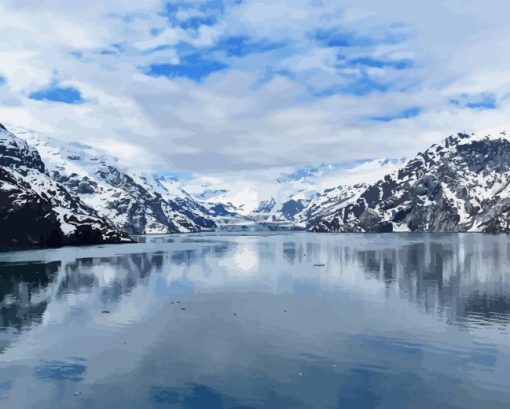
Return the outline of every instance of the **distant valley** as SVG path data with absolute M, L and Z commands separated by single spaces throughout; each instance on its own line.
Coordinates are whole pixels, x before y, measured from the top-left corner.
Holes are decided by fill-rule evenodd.
M 410 159 L 385 159 L 361 161 L 346 169 L 339 165 L 308 166 L 281 175 L 274 182 L 274 194 L 263 197 L 262 193 L 251 197 L 251 203 L 232 202 L 229 186 L 216 189 L 208 186 L 188 190 L 186 182 L 172 177 L 130 171 L 117 159 L 85 145 L 64 143 L 31 131 L 12 129 L 0 124 L 0 227 L 3 232 L 0 247 L 4 249 L 102 243 L 129 242 L 133 235 L 201 232 L 217 230 L 300 229 L 317 232 L 508 232 L 510 228 L 510 140 L 506 133 L 471 135 L 461 133 L 450 137 Z M 348 183 L 342 177 L 347 171 L 351 176 Z

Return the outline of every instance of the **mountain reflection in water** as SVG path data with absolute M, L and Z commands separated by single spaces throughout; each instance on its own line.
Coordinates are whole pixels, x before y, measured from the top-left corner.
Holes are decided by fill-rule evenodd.
M 225 235 L 142 236 L 136 244 L 0 253 L 0 407 L 12 408 L 95 407 L 122 408 L 393 408 L 508 408 L 510 404 L 510 249 L 507 237 L 471 234 L 331 235 L 296 233 Z

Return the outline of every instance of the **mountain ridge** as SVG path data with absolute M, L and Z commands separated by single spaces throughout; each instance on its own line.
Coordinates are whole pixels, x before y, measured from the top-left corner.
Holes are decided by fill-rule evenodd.
M 382 232 L 393 231 L 438 232 L 508 232 L 510 225 L 510 193 L 508 180 L 510 169 L 510 141 L 504 131 L 495 135 L 491 134 L 486 135 L 461 133 L 447 138 L 440 144 L 435 144 L 406 162 L 399 169 L 366 188 L 353 203 L 348 203 L 332 215 L 326 215 L 308 224 L 307 228 L 311 231 L 330 232 Z
M 104 217 L 110 220 L 119 228 L 133 234 L 196 232 L 217 227 L 205 208 L 195 201 L 185 192 L 174 186 L 170 187 L 172 180 L 148 174 L 133 173 L 119 166 L 116 159 L 94 151 L 88 148 L 59 145 L 54 139 L 29 131 L 19 130 L 18 134 L 38 149 L 45 161 L 53 178 L 57 180 L 95 209 Z
M 0 207 L 0 228 L 1 232 L 0 247 L 10 249 L 43 246 L 57 246 L 73 244 L 85 244 L 131 242 L 131 240 L 125 233 L 115 227 L 107 220 L 98 215 L 96 211 L 71 194 L 64 186 L 51 178 L 41 157 L 36 149 L 9 131 L 3 124 L 0 128 Z
M 280 187 L 277 194 L 259 202 L 258 206 L 248 213 L 230 202 L 215 201 L 215 193 L 228 197 L 228 189 L 210 189 L 198 200 L 200 193 L 191 195 L 176 178 L 131 171 L 120 166 L 118 160 L 82 144 L 65 144 L 31 131 L 15 130 L 16 134 L 0 123 L 0 228 L 5 232 L 0 239 L 0 247 L 5 249 L 76 244 L 131 242 L 129 235 L 160 233 L 190 233 L 224 228 L 235 231 L 235 226 L 266 225 L 288 229 L 305 229 L 312 232 L 473 232 L 498 233 L 510 231 L 510 140 L 506 132 L 452 135 L 405 161 L 384 159 L 366 161 L 349 171 L 358 176 L 359 183 L 344 183 L 335 179 L 337 168 L 332 165 L 309 166 L 283 175 L 276 180 Z M 324 180 L 335 186 L 325 189 L 319 189 Z

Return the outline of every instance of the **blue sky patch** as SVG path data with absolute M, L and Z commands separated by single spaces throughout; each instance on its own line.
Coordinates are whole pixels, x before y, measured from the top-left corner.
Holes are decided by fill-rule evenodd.
M 466 94 L 464 94 L 458 98 L 450 99 L 449 102 L 451 104 L 459 107 L 463 107 L 471 109 L 486 110 L 492 110 L 497 108 L 497 103 L 495 95 L 491 94 L 484 94 L 471 96 Z
M 415 63 L 411 60 L 406 59 L 396 60 L 387 60 L 377 59 L 369 57 L 361 57 L 356 59 L 346 60 L 345 65 L 350 66 L 358 66 L 376 68 L 392 68 L 398 70 L 402 70 L 412 68 Z
M 371 118 L 373 121 L 386 122 L 390 122 L 396 120 L 403 119 L 407 119 L 419 116 L 423 110 L 418 107 L 412 107 L 405 110 L 392 114 L 385 115 L 379 116 L 375 116 Z
M 60 103 L 72 104 L 76 104 L 83 103 L 84 101 L 79 90 L 77 88 L 69 86 L 60 86 L 55 83 L 47 87 L 33 92 L 29 94 L 29 98 L 40 101 L 48 101 Z
M 181 58 L 180 64 L 154 64 L 150 65 L 143 70 L 146 75 L 158 77 L 159 76 L 164 76 L 169 78 L 184 77 L 188 78 L 194 81 L 200 81 L 209 75 L 215 72 L 220 71 L 228 67 L 228 65 L 216 60 L 203 59 L 200 54 L 195 53 Z
M 5 76 L 4 78 L 1 74 L 0 77 L 0 86 L 1 86 L 5 85 L 7 81 L 6 82 Z
M 387 32 L 380 35 L 367 36 L 337 29 L 319 29 L 312 34 L 312 37 L 321 44 L 327 47 L 369 47 L 378 44 L 396 44 L 405 41 L 406 36 L 402 34 Z
M 211 26 L 217 23 L 217 18 L 214 16 L 208 16 L 206 17 L 192 17 L 188 19 L 179 22 L 179 26 L 184 29 L 195 29 L 195 30 L 204 25 Z
M 344 94 L 358 96 L 363 96 L 378 92 L 383 93 L 388 91 L 389 86 L 371 79 L 368 75 L 364 74 L 359 78 L 355 78 L 346 84 L 336 85 L 322 89 L 315 89 L 310 87 L 309 91 L 312 96 L 319 97 L 326 97 L 339 94 Z
M 348 86 L 344 87 L 343 92 L 349 94 L 357 96 L 362 96 L 367 95 L 371 93 L 378 92 L 382 93 L 387 92 L 389 88 L 388 85 L 378 82 L 372 79 L 367 75 L 363 75 L 362 77 L 350 83 Z
M 287 44 L 280 42 L 262 41 L 256 41 L 252 40 L 247 36 L 232 36 L 221 39 L 215 49 L 223 51 L 229 56 L 244 57 L 250 54 L 267 52 L 273 50 L 284 47 Z
M 165 3 L 165 8 L 162 14 L 167 17 L 170 23 L 181 28 L 195 30 L 204 25 L 211 26 L 216 24 L 218 20 L 218 17 L 224 13 L 224 7 L 223 0 L 210 0 L 197 4 L 193 4 L 183 1 L 173 1 Z M 190 13 L 190 17 L 184 19 L 179 17 L 179 11 L 194 11 Z
M 368 46 L 373 45 L 373 41 L 365 37 L 359 36 L 352 33 L 344 32 L 337 30 L 319 30 L 314 33 L 313 37 L 320 43 L 328 47 L 343 47 L 364 46 Z

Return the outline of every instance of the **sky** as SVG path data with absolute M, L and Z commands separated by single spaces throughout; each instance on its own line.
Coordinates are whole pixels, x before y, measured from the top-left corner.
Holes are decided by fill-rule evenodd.
M 510 26 L 507 21 L 510 5 L 500 0 L 432 0 L 425 2 L 402 0 L 179 0 L 175 1 L 95 0 L 82 1 L 46 0 L 1 0 L 0 5 L 0 122 L 13 126 L 29 128 L 69 142 L 84 142 L 119 157 L 125 164 L 141 170 L 235 181 L 241 185 L 252 178 L 273 177 L 284 169 L 324 163 L 408 157 L 451 134 L 491 128 L 506 129 L 510 118 Z

